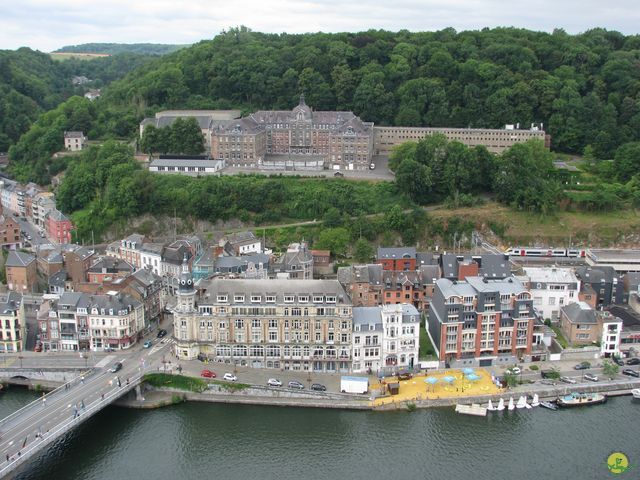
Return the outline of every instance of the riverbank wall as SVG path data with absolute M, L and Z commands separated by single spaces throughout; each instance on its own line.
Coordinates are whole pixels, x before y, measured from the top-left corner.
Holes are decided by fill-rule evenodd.
M 303 391 L 299 392 L 283 389 L 254 386 L 238 390 L 227 390 L 223 384 L 210 385 L 205 392 L 193 392 L 169 388 L 156 388 L 144 383 L 142 390 L 142 398 L 128 397 L 119 400 L 116 405 L 129 408 L 149 409 L 158 408 L 188 401 L 252 405 L 262 405 L 286 407 L 321 408 L 385 411 L 455 406 L 457 404 L 470 404 L 474 403 L 485 404 L 490 400 L 497 403 L 501 397 L 507 402 L 510 396 L 517 400 L 520 396 L 538 394 L 540 399 L 554 400 L 558 397 L 573 392 L 604 393 L 609 396 L 630 395 L 632 389 L 640 387 L 640 380 L 628 380 L 630 381 L 603 382 L 586 385 L 572 385 L 564 384 L 531 389 L 531 385 L 524 385 L 499 394 L 462 397 L 448 397 L 436 399 L 400 399 L 390 404 L 374 406 L 370 397 L 346 394 Z

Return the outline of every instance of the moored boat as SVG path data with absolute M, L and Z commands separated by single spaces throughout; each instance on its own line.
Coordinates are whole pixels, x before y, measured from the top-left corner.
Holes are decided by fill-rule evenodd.
M 599 393 L 577 393 L 576 392 L 560 397 L 558 397 L 557 402 L 558 407 L 572 407 L 605 403 L 607 399 L 606 395 Z
M 551 402 L 547 401 L 541 401 L 540 404 L 540 406 L 554 411 L 558 409 L 558 406 L 555 404 Z
M 497 408 L 497 411 L 503 411 L 505 408 L 504 399 L 500 398 Z
M 516 404 L 516 408 L 519 409 L 525 408 L 526 406 L 526 400 L 524 396 L 520 396 Z
M 537 393 L 535 394 L 534 394 L 531 405 L 532 407 L 536 407 L 540 405 L 539 397 Z
M 490 399 L 488 403 L 488 406 L 486 407 L 488 411 L 495 411 L 497 410 L 497 406 L 494 406 L 491 399 Z
M 508 410 L 511 411 L 515 409 L 514 400 L 513 402 L 513 397 L 510 397 L 508 405 Z

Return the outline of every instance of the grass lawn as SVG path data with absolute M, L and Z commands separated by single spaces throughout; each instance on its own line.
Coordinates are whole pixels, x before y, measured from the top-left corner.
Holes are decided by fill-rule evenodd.
M 435 351 L 433 347 L 429 337 L 426 331 L 424 326 L 424 322 L 421 322 L 420 326 L 419 349 L 419 360 L 435 360 Z
M 563 349 L 564 349 L 568 348 L 568 343 L 564 336 L 559 328 L 560 327 L 552 326 L 552 330 L 556 333 L 557 337 L 556 339 Z
M 188 391 L 201 392 L 207 389 L 207 382 L 199 378 L 161 373 L 152 373 L 144 375 L 144 381 L 156 387 L 173 388 Z

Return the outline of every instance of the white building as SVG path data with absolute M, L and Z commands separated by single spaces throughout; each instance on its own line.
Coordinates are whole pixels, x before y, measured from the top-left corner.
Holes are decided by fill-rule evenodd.
M 115 292 L 110 292 L 106 295 L 99 295 L 89 296 L 89 322 L 91 342 L 91 351 L 101 351 L 108 347 L 116 350 L 129 348 L 136 343 L 138 335 L 144 328 L 144 307 L 142 303 L 130 296 Z
M 140 249 L 140 259 L 141 267 L 150 270 L 157 275 L 162 276 L 162 254 L 163 246 L 162 244 L 144 243 Z
M 79 151 L 83 149 L 87 139 L 81 131 L 64 131 L 64 141 L 65 149 L 69 151 Z
M 418 363 L 420 323 L 420 314 L 414 306 L 407 304 L 395 304 L 376 307 L 361 307 L 353 309 L 353 332 L 352 336 L 353 360 L 353 372 L 376 372 L 383 368 L 412 368 Z
M 542 268 L 538 267 L 524 267 L 527 285 L 533 298 L 533 306 L 545 319 L 558 320 L 560 316 L 560 309 L 564 306 L 578 301 L 578 294 L 580 290 L 580 283 L 572 269 L 568 268 L 546 267 Z
M 612 315 L 604 318 L 602 325 L 602 336 L 600 341 L 601 349 L 601 354 L 606 357 L 615 356 L 621 356 L 620 346 L 623 323 L 621 319 Z

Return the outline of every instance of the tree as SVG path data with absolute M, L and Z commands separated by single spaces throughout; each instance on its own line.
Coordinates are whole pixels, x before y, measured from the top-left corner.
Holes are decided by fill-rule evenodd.
M 618 181 L 625 182 L 629 180 L 640 171 L 640 142 L 631 142 L 621 146 L 616 150 L 614 158 L 614 165 Z
M 354 257 L 357 262 L 362 263 L 366 263 L 372 260 L 374 253 L 374 249 L 372 245 L 368 241 L 363 238 L 361 238 L 356 241 L 354 248 Z
M 604 360 L 603 363 L 603 374 L 611 379 L 612 379 L 617 375 L 619 370 L 619 366 L 613 362 L 609 360 Z
M 342 227 L 337 228 L 324 229 L 320 234 L 318 240 L 314 248 L 330 250 L 334 256 L 344 257 L 346 255 L 347 247 L 350 242 L 350 238 L 348 230 Z
M 342 225 L 342 217 L 339 210 L 334 207 L 330 207 L 325 213 L 323 217 L 323 223 L 326 228 L 333 228 L 338 227 Z
M 506 387 L 512 388 L 518 385 L 518 377 L 515 373 L 505 372 L 503 375 L 503 382 L 508 386 Z

